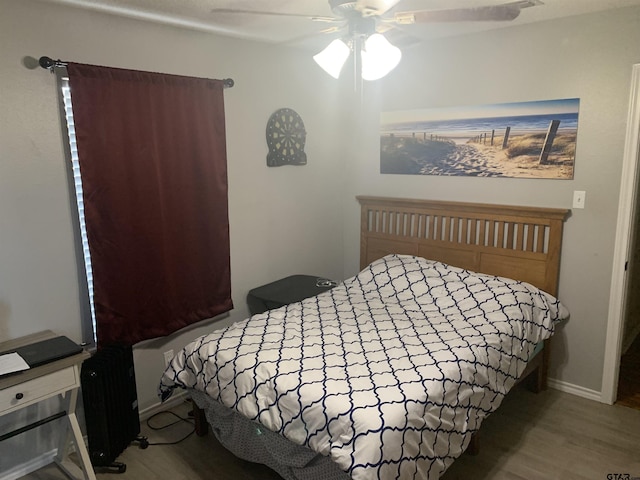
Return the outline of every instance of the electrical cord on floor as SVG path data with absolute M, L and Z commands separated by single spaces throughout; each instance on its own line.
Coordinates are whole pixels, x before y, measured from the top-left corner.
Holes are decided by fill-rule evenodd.
M 189 418 L 185 418 L 171 411 L 160 411 L 150 416 L 146 421 L 147 427 L 152 430 L 159 431 L 180 423 L 185 422 L 193 425 L 193 429 L 187 435 L 180 439 L 172 442 L 149 442 L 148 445 L 175 445 L 185 440 L 195 432 L 195 424 L 194 420 Z M 155 426 L 151 425 L 151 421 L 155 418 L 162 415 L 170 415 L 178 419 L 160 426 Z

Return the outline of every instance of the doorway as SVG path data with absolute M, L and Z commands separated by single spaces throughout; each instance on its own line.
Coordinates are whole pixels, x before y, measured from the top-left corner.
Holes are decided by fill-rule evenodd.
M 640 276 L 640 264 L 630 265 L 633 260 L 635 251 L 634 242 L 635 226 L 640 218 L 640 206 L 637 206 L 638 170 L 640 135 L 640 64 L 635 64 L 632 70 L 631 91 L 622 172 L 612 276 L 609 304 L 607 332 L 601 394 L 601 402 L 614 404 L 617 398 L 625 324 L 626 311 L 631 309 L 630 302 L 634 296 L 631 289 L 631 270 L 635 270 Z
M 619 378 L 616 404 L 618 404 L 640 410 L 640 335 L 637 335 L 627 350 L 621 355 L 619 374 Z
M 636 195 L 636 201 L 633 218 L 633 228 L 627 273 L 627 290 L 622 329 L 622 342 L 616 403 L 625 406 L 640 410 L 640 296 L 634 293 L 640 291 L 640 230 L 639 226 L 640 220 L 640 195 Z

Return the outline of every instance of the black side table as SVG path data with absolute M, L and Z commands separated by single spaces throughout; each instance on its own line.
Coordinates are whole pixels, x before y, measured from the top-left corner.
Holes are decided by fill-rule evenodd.
M 247 302 L 251 315 L 257 314 L 311 297 L 333 288 L 336 284 L 336 282 L 315 276 L 305 275 L 293 275 L 250 290 L 247 296 Z

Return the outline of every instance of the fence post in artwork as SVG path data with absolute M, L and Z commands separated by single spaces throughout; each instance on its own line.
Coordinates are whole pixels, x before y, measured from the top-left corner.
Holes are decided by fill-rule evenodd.
M 503 149 L 507 148 L 509 136 L 511 127 L 509 126 L 507 126 L 505 131 L 503 143 L 502 148 Z
M 415 139 L 416 137 L 416 133 L 414 132 L 412 132 L 412 138 Z
M 548 157 L 553 145 L 554 140 L 561 120 L 551 120 L 548 131 L 545 140 L 543 148 L 540 155 L 539 163 L 545 165 L 548 161 Z
M 492 146 L 494 145 L 495 129 L 492 129 L 490 145 Z
M 425 131 L 423 134 L 423 141 L 426 141 L 427 134 Z

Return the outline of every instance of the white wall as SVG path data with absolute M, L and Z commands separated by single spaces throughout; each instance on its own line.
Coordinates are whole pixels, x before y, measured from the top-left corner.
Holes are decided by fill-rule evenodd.
M 559 296 L 572 313 L 571 319 L 557 334 L 553 344 L 550 377 L 596 392 L 601 390 L 607 314 L 622 160 L 632 64 L 640 62 L 640 8 L 630 8 L 457 38 L 431 42 L 406 52 L 400 66 L 375 90 L 369 90 L 368 111 L 364 114 L 353 148 L 355 163 L 350 170 L 350 179 L 345 197 L 345 275 L 358 269 L 358 207 L 353 197 L 360 194 L 571 208 L 573 190 L 587 191 L 586 209 L 573 211 L 566 224 L 560 276 Z M 398 110 L 568 98 L 580 97 L 580 106 L 575 175 L 574 180 L 553 180 L 387 175 L 379 175 L 379 144 L 374 141 L 364 141 L 376 137 L 378 110 Z
M 225 90 L 228 161 L 233 309 L 229 316 L 162 339 L 152 340 L 135 348 L 135 357 L 139 400 L 141 411 L 157 403 L 156 390 L 163 368 L 163 352 L 171 348 L 176 350 L 198 335 L 247 316 L 246 295 L 249 289 L 288 275 L 302 273 L 341 279 L 343 266 L 341 199 L 332 192 L 344 189 L 341 168 L 345 155 L 341 142 L 343 93 L 335 82 L 316 67 L 308 53 L 148 23 L 31 0 L 0 0 L 0 235 L 0 340 L 48 329 L 81 341 L 79 294 L 72 221 L 73 210 L 69 200 L 55 77 L 39 67 L 33 71 L 23 66 L 23 57 L 49 56 L 77 62 L 213 78 L 234 78 L 235 87 Z M 291 107 L 301 115 L 307 129 L 307 166 L 267 168 L 265 130 L 268 117 L 280 107 Z M 46 430 L 24 434 L 0 445 L 0 473 L 34 455 L 28 444 L 42 454 L 48 446 L 38 444 Z M 31 409 L 0 421 L 0 431 L 21 424 L 38 413 Z

